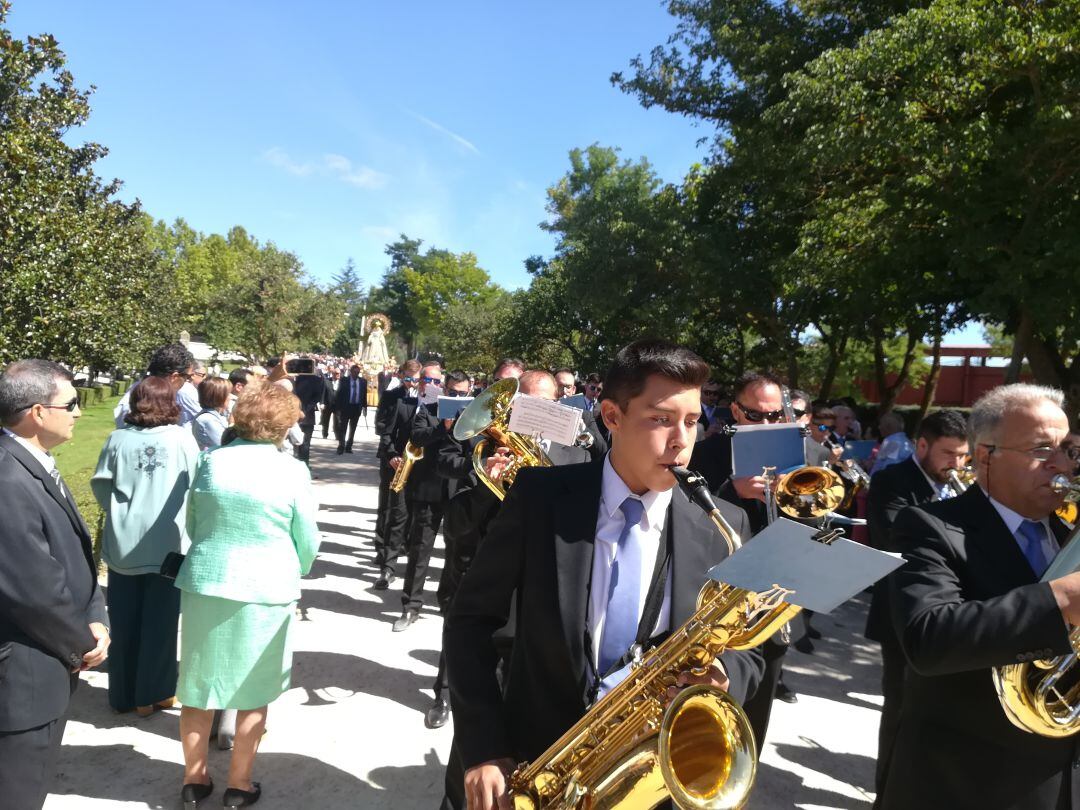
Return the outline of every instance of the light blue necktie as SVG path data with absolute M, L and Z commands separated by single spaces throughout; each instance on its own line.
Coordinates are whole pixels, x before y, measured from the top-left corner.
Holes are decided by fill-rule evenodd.
M 1018 531 L 1023 540 L 1023 552 L 1036 576 L 1042 576 L 1048 566 L 1048 562 L 1043 552 L 1043 544 L 1045 537 L 1045 528 L 1042 523 L 1025 519 L 1019 526 Z
M 633 496 L 626 498 L 620 506 L 625 522 L 619 538 L 615 558 L 611 570 L 604 626 L 599 658 L 599 671 L 602 675 L 627 652 L 636 639 L 639 620 L 641 577 L 642 531 L 639 525 L 644 511 L 644 504 Z

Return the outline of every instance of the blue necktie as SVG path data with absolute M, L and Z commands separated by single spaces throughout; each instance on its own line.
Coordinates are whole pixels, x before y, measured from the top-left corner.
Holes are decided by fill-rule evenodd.
M 639 499 L 631 496 L 626 498 L 620 506 L 625 522 L 619 538 L 614 562 L 611 571 L 608 593 L 608 599 L 599 658 L 599 669 L 601 676 L 626 653 L 635 640 L 638 628 L 641 580 L 641 550 L 642 532 L 639 524 L 645 507 Z
M 1042 576 L 1048 566 L 1048 562 L 1043 552 L 1043 544 L 1045 537 L 1045 528 L 1042 523 L 1025 519 L 1019 526 L 1018 531 L 1023 540 L 1023 552 L 1036 576 Z

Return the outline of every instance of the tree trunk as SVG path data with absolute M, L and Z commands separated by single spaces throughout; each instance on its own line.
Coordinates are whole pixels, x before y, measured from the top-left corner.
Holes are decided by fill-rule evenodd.
M 941 350 L 942 336 L 940 331 L 935 335 L 932 352 L 932 363 L 930 372 L 925 384 L 924 393 L 917 422 L 915 428 L 916 435 L 923 420 L 933 404 L 940 375 L 941 363 Z
M 1029 346 L 1032 340 L 1033 320 L 1031 313 L 1026 307 L 1022 307 L 1019 322 L 1014 335 L 1012 351 L 1010 361 L 1005 377 L 1005 384 L 1019 383 L 1023 364 Z
M 847 344 L 848 336 L 845 334 L 840 337 L 838 341 L 834 338 L 825 340 L 829 353 L 829 357 L 822 380 L 819 393 L 819 399 L 829 400 Z
M 881 396 L 881 401 L 878 413 L 878 418 L 892 410 L 898 397 L 899 392 L 906 383 L 918 344 L 918 338 L 914 329 L 909 327 L 907 333 L 907 340 L 904 357 L 901 368 L 892 385 L 886 385 L 887 374 L 884 350 L 884 340 L 881 333 L 875 336 L 875 372 Z

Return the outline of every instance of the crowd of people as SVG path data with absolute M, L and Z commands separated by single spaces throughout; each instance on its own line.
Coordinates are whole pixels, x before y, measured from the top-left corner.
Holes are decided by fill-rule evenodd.
M 732 439 L 742 427 L 792 421 L 802 425 L 805 462 L 834 471 L 846 490 L 839 514 L 869 524 L 855 539 L 904 556 L 905 566 L 874 585 L 865 635 L 882 646 L 883 674 L 875 807 L 1069 808 L 1080 799 L 1080 760 L 1073 737 L 1038 736 L 1014 727 L 993 689 L 990 668 L 1068 653 L 1070 626 L 1080 621 L 1080 573 L 1039 579 L 1071 533 L 1056 513 L 1064 496 L 1051 481 L 1076 476 L 1080 437 L 1071 432 L 1061 392 L 1027 383 L 999 387 L 982 396 L 968 414 L 946 409 L 929 413 L 909 435 L 897 413 L 886 413 L 864 428 L 851 401 L 818 401 L 767 373 L 747 373 L 725 388 L 693 351 L 649 339 L 621 349 L 604 375 L 534 368 L 513 357 L 498 362 L 489 382 L 516 378 L 518 394 L 580 407 L 578 438 L 570 445 L 532 436 L 534 461 L 521 466 L 495 432 L 455 438 L 455 418 L 439 418 L 439 398 L 476 397 L 488 382 L 427 357 L 379 372 L 372 391 L 358 363 L 328 356 L 289 357 L 216 376 L 175 343 L 153 353 L 145 376 L 120 403 L 90 486 L 105 515 L 100 557 L 108 568 L 107 599 L 97 585 L 92 540 L 50 453 L 71 436 L 80 410 L 69 370 L 42 359 L 12 363 L 0 376 L 0 497 L 7 520 L 0 527 L 0 795 L 4 808 L 41 808 L 63 734 L 65 713 L 80 672 L 109 660 L 108 699 L 113 710 L 144 715 L 181 703 L 180 733 L 185 765 L 180 799 L 191 810 L 215 791 L 207 757 L 217 712 L 234 748 L 222 801 L 233 809 L 258 802 L 262 788 L 252 777 L 269 705 L 290 686 L 292 628 L 301 583 L 320 545 L 309 451 L 314 430 L 334 431 L 339 456 L 353 452 L 357 426 L 374 403 L 379 486 L 375 541 L 376 591 L 401 583 L 401 612 L 389 629 L 405 633 L 419 617 L 437 534 L 445 539 L 446 559 L 436 591 L 445 631 L 425 726 L 455 725 L 442 808 L 507 808 L 509 790 L 544 791 L 545 785 L 514 782 L 515 763 L 534 760 L 634 670 L 635 651 L 656 646 L 691 617 L 708 570 L 730 553 L 722 535 L 677 484 L 671 468 L 685 465 L 703 476 L 723 516 L 745 543 L 769 524 L 775 478 L 733 471 Z M 669 698 L 695 683 L 726 690 L 743 708 L 758 751 L 767 739 L 772 702 L 798 698 L 782 681 L 787 645 L 812 654 L 819 634 L 805 610 L 796 633 L 779 632 L 754 649 L 724 651 L 709 667 L 685 671 L 668 687 Z

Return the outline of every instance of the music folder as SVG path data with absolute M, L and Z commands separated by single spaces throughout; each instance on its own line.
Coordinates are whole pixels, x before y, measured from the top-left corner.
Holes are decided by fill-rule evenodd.
M 788 423 L 739 426 L 731 439 L 733 477 L 760 476 L 764 467 L 773 467 L 775 474 L 779 475 L 806 464 L 805 443 L 800 425 Z
M 819 612 L 828 613 L 870 585 L 900 567 L 904 561 L 900 555 L 880 551 L 865 545 L 841 538 L 827 545 L 813 540 L 819 529 L 780 517 L 731 556 L 709 570 L 709 576 L 714 580 L 759 593 L 776 585 L 793 591 L 784 601 Z

